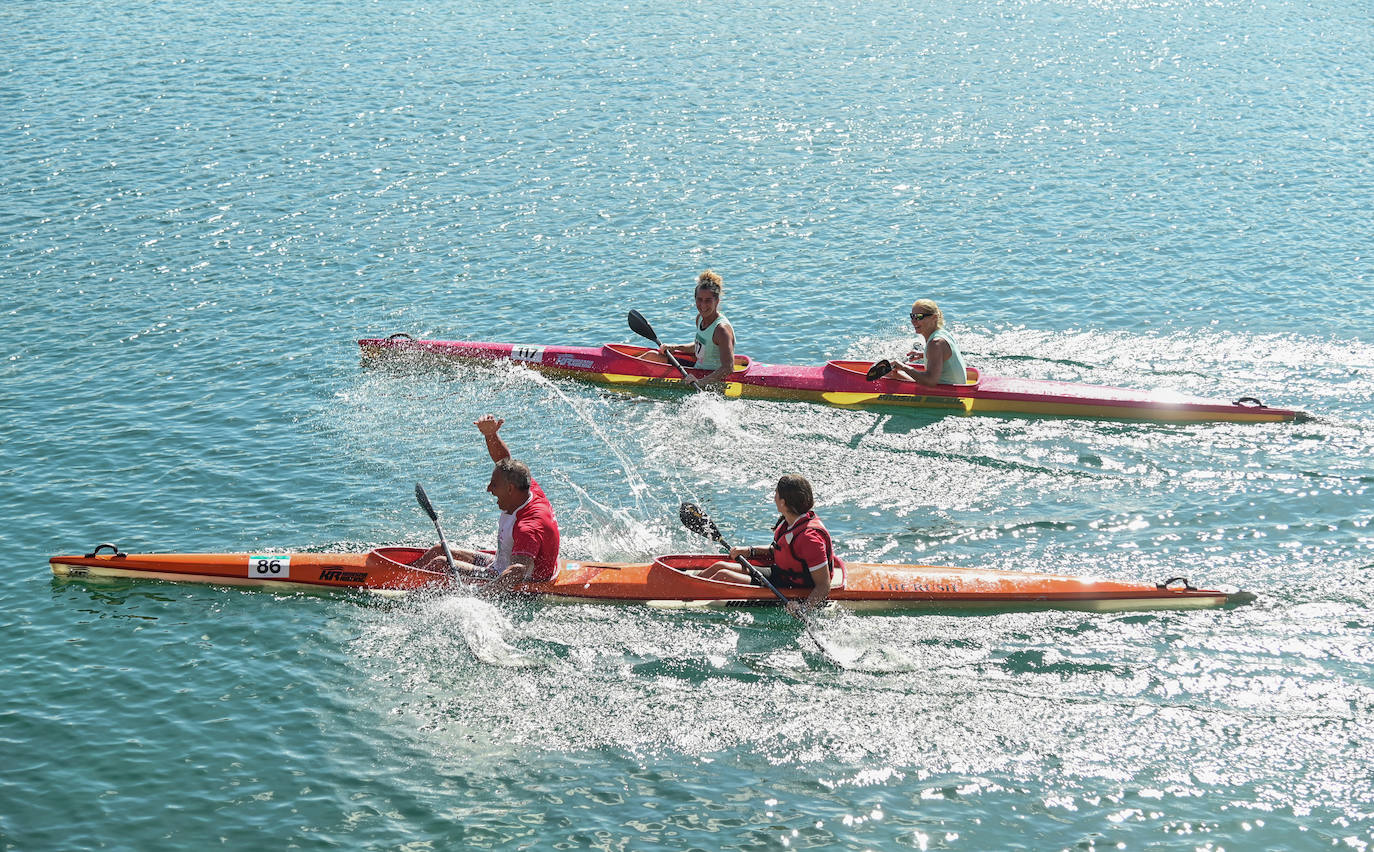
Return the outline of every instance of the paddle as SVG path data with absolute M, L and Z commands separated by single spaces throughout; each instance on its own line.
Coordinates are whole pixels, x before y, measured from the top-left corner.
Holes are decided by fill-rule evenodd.
M 646 319 L 636 310 L 630 310 L 627 317 L 630 329 L 638 335 L 647 339 L 662 347 L 663 345 Z M 672 364 L 680 373 L 685 381 L 700 390 L 697 380 L 691 376 L 670 350 L 664 350 L 667 357 Z
M 456 576 L 458 575 L 456 564 L 438 519 L 437 513 L 421 484 L 417 483 L 415 487 L 415 494 L 419 504 L 434 524 L 439 537 L 439 541 L 447 562 L 450 574 Z
M 809 636 L 826 656 L 838 666 L 843 667 L 839 657 L 832 647 L 821 638 L 805 615 L 794 611 L 787 605 L 794 602 L 782 594 L 778 588 L 755 566 L 742 556 L 735 556 L 736 561 L 751 576 L 776 596 L 783 604 L 787 611 L 801 622 Z M 729 550 L 729 545 L 724 539 L 715 523 L 694 504 L 685 502 L 680 505 L 679 517 L 684 526 L 693 532 L 713 540 Z
M 893 366 L 886 358 L 874 363 L 865 374 L 865 378 L 869 381 L 875 381 L 892 372 Z

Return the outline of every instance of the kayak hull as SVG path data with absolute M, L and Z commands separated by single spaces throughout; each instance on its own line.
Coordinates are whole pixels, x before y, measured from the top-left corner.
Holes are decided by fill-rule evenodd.
M 1059 609 L 1103 612 L 1143 610 L 1216 608 L 1254 600 L 1248 593 L 1165 584 L 1151 585 L 1062 575 L 880 563 L 849 563 L 829 599 L 855 610 L 938 609 L 998 611 Z M 356 591 L 395 596 L 426 589 L 441 590 L 457 584 L 446 574 L 418 570 L 409 565 L 424 552 L 419 548 L 385 547 L 362 553 L 318 553 L 126 554 L 119 552 L 51 557 L 50 564 L 54 576 L 78 579 L 97 578 L 147 579 L 284 590 Z M 663 555 L 648 563 L 560 561 L 558 574 L 548 582 L 519 585 L 518 592 L 557 600 L 638 603 L 670 608 L 772 606 L 778 602 L 768 590 L 755 586 L 704 580 L 690 573 L 722 558 L 712 554 Z
M 1301 412 L 1265 406 L 1253 400 L 1230 403 L 1163 391 L 1148 391 L 1043 380 L 985 376 L 970 368 L 968 384 L 925 387 L 908 380 L 888 377 L 869 382 L 865 375 L 872 361 L 831 361 L 821 366 L 771 365 L 738 356 L 734 377 L 723 385 L 726 397 L 798 400 L 845 407 L 934 409 L 963 414 L 1022 415 L 1176 422 L 1275 422 L 1295 420 Z M 511 362 L 551 375 L 579 379 L 622 390 L 689 389 L 679 373 L 653 349 L 626 344 L 609 344 L 599 347 L 551 346 L 413 339 L 397 336 L 357 341 L 365 358 L 423 357 L 477 363 Z M 704 376 L 710 371 L 688 368 L 694 376 Z

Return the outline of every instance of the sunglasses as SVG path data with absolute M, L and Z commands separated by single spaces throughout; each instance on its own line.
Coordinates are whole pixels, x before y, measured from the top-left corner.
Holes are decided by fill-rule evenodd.
M 924 313 L 914 313 L 913 311 L 910 315 L 912 321 L 919 321 L 931 316 L 934 314 Z

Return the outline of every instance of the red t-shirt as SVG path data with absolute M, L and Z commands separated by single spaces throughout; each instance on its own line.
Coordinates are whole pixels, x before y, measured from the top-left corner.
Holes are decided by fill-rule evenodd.
M 529 500 L 515 512 L 515 521 L 512 533 L 512 556 L 525 555 L 534 559 L 534 571 L 530 580 L 543 583 L 556 577 L 560 540 L 559 529 L 550 503 L 538 483 L 531 479 Z
M 773 550 L 773 558 L 776 569 L 774 573 L 778 585 L 796 588 L 809 588 L 815 585 L 809 569 L 826 563 L 829 557 L 831 575 L 844 564 L 835 554 L 828 533 L 813 512 L 809 512 L 789 528 L 780 523 L 776 529 Z

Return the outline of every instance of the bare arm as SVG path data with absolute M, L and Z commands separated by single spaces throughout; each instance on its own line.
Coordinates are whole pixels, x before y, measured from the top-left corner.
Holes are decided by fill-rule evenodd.
M 717 326 L 712 338 L 719 350 L 721 358 L 721 363 L 714 371 L 698 381 L 702 384 L 717 382 L 722 382 L 734 373 L 734 348 L 735 342 L 732 329 L 725 325 Z
M 669 351 L 678 356 L 694 356 L 695 352 L 695 344 L 674 345 L 662 344 L 659 348 L 660 353 L 666 355 Z
M 944 364 L 950 354 L 949 345 L 943 340 L 937 340 L 927 346 L 925 354 L 925 371 L 916 370 L 905 364 L 893 362 L 893 374 L 899 375 L 924 386 L 934 386 L 940 384 L 939 379 Z
M 763 557 L 771 553 L 771 544 L 759 547 L 747 546 L 738 546 L 730 548 L 729 553 L 730 560 L 734 560 L 740 557 L 747 559 L 761 558 L 755 555 L 760 551 L 764 551 Z
M 511 456 L 510 451 L 497 432 L 504 423 L 504 419 L 497 419 L 494 415 L 488 414 L 479 418 L 474 424 L 484 436 L 489 453 L 493 462 L 498 462 Z
M 497 579 L 487 584 L 481 591 L 485 594 L 495 594 L 509 592 L 515 585 L 525 582 L 532 576 L 535 566 L 533 557 L 526 554 L 517 554 L 512 556 L 510 564 Z
M 809 609 L 814 609 L 824 604 L 828 597 L 831 589 L 831 575 L 828 565 L 824 565 L 810 571 L 814 582 L 814 587 L 805 600 L 805 606 Z

